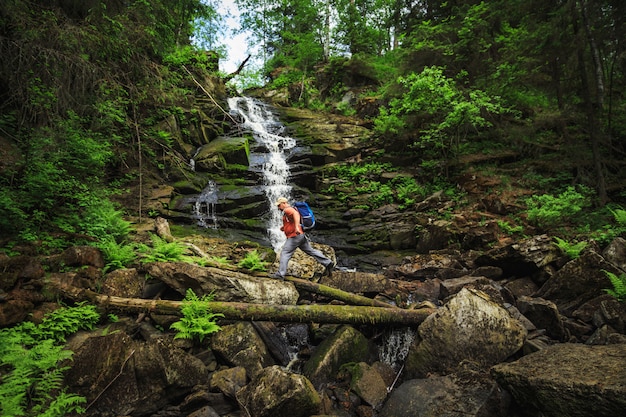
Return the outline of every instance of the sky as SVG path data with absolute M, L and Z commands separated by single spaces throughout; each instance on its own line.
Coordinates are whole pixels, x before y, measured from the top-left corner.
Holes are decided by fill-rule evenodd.
M 220 70 L 226 73 L 230 73 L 236 70 L 246 57 L 251 53 L 248 47 L 246 39 L 247 34 L 243 33 L 234 35 L 231 32 L 219 41 L 227 47 L 228 58 L 220 60 Z M 223 15 L 230 15 L 226 21 L 229 31 L 235 30 L 239 28 L 239 11 L 233 0 L 222 0 L 217 11 Z

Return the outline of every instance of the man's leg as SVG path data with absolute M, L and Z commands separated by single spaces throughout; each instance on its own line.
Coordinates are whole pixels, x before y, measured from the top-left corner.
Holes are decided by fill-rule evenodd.
M 328 269 L 332 264 L 333 266 L 333 261 L 327 257 L 320 251 L 312 247 L 309 242 L 304 235 L 300 235 L 295 238 L 300 238 L 302 239 L 299 246 L 301 250 L 302 250 L 309 255 L 316 259 L 317 262 L 321 263 L 324 267 Z
M 286 276 L 287 271 L 288 263 L 293 254 L 298 247 L 298 243 L 297 238 L 301 236 L 295 236 L 297 237 L 287 239 L 282 248 L 280 253 L 278 275 L 283 278 Z

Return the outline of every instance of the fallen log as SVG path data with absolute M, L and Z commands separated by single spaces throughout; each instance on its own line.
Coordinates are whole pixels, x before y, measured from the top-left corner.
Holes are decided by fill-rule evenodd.
M 397 308 L 397 307 L 378 300 L 372 299 L 335 288 L 305 280 L 288 276 L 284 279 L 293 283 L 298 290 L 303 290 L 325 296 L 334 299 L 345 302 L 352 305 L 363 306 L 367 306 L 387 308 Z
M 268 321 L 294 323 L 370 324 L 417 325 L 436 310 L 429 308 L 411 310 L 362 306 L 322 305 L 279 305 L 257 304 L 234 302 L 207 302 L 210 312 L 223 314 L 225 320 L 248 321 Z M 164 314 L 180 315 L 182 302 L 169 300 L 154 300 L 127 298 L 101 295 L 93 291 L 68 285 L 59 281 L 50 281 L 52 289 L 75 301 L 89 301 L 99 306 L 109 309 L 115 309 L 127 312 L 152 312 Z

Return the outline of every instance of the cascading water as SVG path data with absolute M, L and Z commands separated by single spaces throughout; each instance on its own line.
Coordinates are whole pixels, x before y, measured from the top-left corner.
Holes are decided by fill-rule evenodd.
M 262 173 L 264 181 L 264 193 L 271 209 L 268 224 L 268 234 L 272 247 L 277 251 L 282 245 L 285 239 L 284 235 L 280 230 L 282 223 L 282 213 L 275 209 L 274 203 L 278 197 L 283 196 L 289 198 L 292 188 L 289 183 L 290 171 L 286 156 L 296 145 L 296 139 L 284 135 L 285 128 L 272 111 L 271 107 L 259 101 L 249 97 L 235 97 L 227 99 L 231 111 L 240 114 L 244 122 L 242 127 L 251 131 L 255 140 L 259 146 L 267 150 L 261 154 L 259 160 L 251 160 L 250 169 L 259 169 Z
M 193 210 L 192 217 L 196 219 L 198 225 L 202 227 L 217 229 L 217 222 L 216 205 L 218 201 L 217 186 L 214 181 L 209 181 L 207 185 L 201 193 L 197 197 L 193 206 Z

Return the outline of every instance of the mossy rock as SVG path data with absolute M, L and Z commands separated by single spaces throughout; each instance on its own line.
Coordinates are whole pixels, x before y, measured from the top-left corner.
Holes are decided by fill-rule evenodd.
M 250 149 L 249 146 L 249 138 L 245 137 L 219 137 L 199 149 L 195 157 L 195 165 L 197 171 L 217 172 L 228 169 L 229 166 L 239 167 L 244 166 L 249 166 Z

